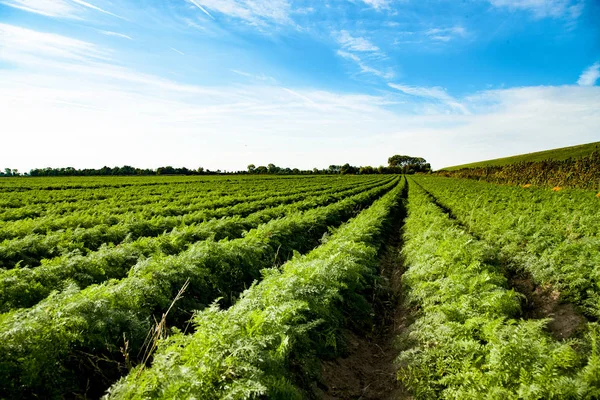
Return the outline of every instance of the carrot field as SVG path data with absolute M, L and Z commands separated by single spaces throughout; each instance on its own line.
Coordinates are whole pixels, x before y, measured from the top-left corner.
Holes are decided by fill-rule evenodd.
M 600 199 L 594 191 L 511 186 L 427 175 L 366 175 L 266 176 L 232 175 L 181 177 L 4 178 L 0 187 L 0 398 L 219 399 L 391 398 L 410 399 L 592 399 L 600 396 Z M 358 348 L 374 353 L 384 346 L 383 355 L 352 363 Z M 354 393 L 350 381 L 359 382 L 365 390 Z

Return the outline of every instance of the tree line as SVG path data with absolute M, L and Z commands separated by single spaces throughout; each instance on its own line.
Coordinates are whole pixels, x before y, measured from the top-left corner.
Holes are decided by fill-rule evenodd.
M 220 170 L 212 171 L 201 167 L 196 169 L 189 169 L 185 167 L 177 167 L 167 166 L 154 169 L 141 169 L 130 166 L 112 167 L 105 166 L 99 169 L 77 169 L 72 167 L 31 169 L 28 173 L 21 173 L 16 169 L 6 168 L 0 172 L 0 177 L 31 176 L 36 177 L 59 176 L 144 176 L 167 175 L 210 175 L 233 174 L 253 174 L 262 175 L 266 174 L 281 175 L 348 174 L 408 174 L 430 172 L 431 168 L 424 158 L 398 155 L 388 158 L 388 165 L 376 167 L 368 166 L 353 166 L 348 163 L 341 165 L 331 165 L 325 169 L 314 168 L 307 170 L 302 170 L 297 168 L 281 167 L 271 163 L 266 166 L 250 164 L 245 171 L 224 171 Z

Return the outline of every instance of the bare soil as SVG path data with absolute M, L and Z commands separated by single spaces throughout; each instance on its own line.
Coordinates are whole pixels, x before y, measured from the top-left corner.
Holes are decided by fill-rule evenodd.
M 517 291 L 526 297 L 526 301 L 523 305 L 523 317 L 534 319 L 551 318 L 547 328 L 554 338 L 561 340 L 570 338 L 576 336 L 581 330 L 586 322 L 585 318 L 571 303 L 561 303 L 560 292 L 554 289 L 550 285 L 542 286 L 536 286 L 529 277 L 515 276 L 510 279 L 510 284 Z
M 401 278 L 403 267 L 400 254 L 401 242 L 400 223 L 398 223 L 380 259 L 380 284 L 374 294 L 373 305 L 376 312 L 376 320 L 371 333 L 345 331 L 347 351 L 342 357 L 322 363 L 322 397 L 327 400 L 348 400 L 353 399 L 370 400 L 413 399 L 397 380 L 397 368 L 394 362 L 399 352 L 396 348 L 395 341 L 398 336 L 409 324 L 408 317 L 410 313 L 402 308 L 401 287 Z

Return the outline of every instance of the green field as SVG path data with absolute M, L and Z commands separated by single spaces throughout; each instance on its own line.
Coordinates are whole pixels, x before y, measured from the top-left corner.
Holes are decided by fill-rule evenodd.
M 183 177 L 5 178 L 0 184 L 0 398 L 217 399 L 358 399 L 478 399 L 482 398 L 533 399 L 592 399 L 600 397 L 600 308 L 600 200 L 595 191 L 504 186 L 470 180 L 431 176 L 371 175 L 265 176 L 234 175 Z
M 503 166 L 523 162 L 535 162 L 549 160 L 554 160 L 558 161 L 572 158 L 574 159 L 588 156 L 594 152 L 600 151 L 600 142 L 594 142 L 592 143 L 554 149 L 502 158 L 477 162 L 442 168 L 441 170 L 450 171 L 454 171 L 466 168 L 475 168 L 495 166 Z

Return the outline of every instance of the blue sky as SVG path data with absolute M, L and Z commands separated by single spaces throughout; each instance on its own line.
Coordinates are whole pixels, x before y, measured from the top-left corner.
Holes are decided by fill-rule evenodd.
M 369 0 L 302 1 L 286 0 L 0 0 L 0 106 L 2 110 L 0 166 L 21 169 L 51 166 L 97 167 L 127 164 L 142 167 L 171 165 L 228 170 L 244 169 L 248 163 L 310 168 L 332 164 L 381 165 L 394 153 L 425 157 L 436 168 L 462 163 L 600 140 L 600 3 L 594 0 L 467 0 L 463 1 Z

